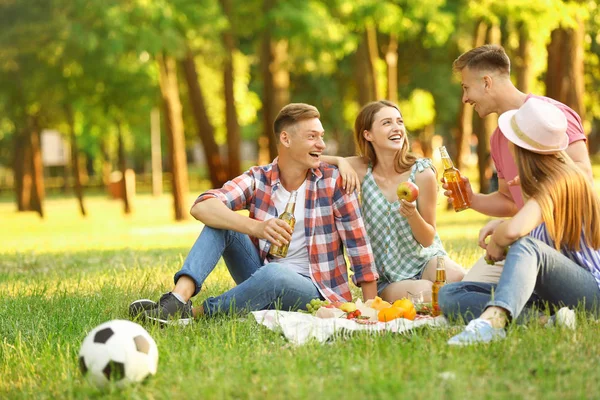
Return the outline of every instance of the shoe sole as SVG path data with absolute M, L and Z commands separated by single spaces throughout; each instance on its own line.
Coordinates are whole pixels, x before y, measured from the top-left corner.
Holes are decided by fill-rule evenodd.
M 158 304 L 154 301 L 149 299 L 140 299 L 133 302 L 129 305 L 129 316 L 132 318 L 139 318 L 145 311 L 150 309 L 156 306 Z
M 151 323 L 159 324 L 161 327 L 168 326 L 187 326 L 191 324 L 192 320 L 192 318 L 177 319 L 166 320 L 158 318 L 156 318 L 148 316 L 144 313 L 142 313 L 143 318 L 147 321 Z

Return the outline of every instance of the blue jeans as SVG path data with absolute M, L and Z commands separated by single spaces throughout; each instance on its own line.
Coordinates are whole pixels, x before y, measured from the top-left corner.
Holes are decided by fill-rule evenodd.
M 180 271 L 176 273 L 174 278 L 175 284 L 182 275 L 190 277 L 196 285 L 194 296 L 201 290 L 201 286 L 216 266 L 222 256 L 231 275 L 237 286 L 219 296 L 207 298 L 203 304 L 205 314 L 212 315 L 220 313 L 258 310 L 277 308 L 286 309 L 303 307 L 313 298 L 323 298 L 309 276 L 303 276 L 290 269 L 283 263 L 269 263 L 263 266 L 256 248 L 248 236 L 234 231 L 222 230 L 205 226 L 200 235 L 192 247 Z
M 592 274 L 553 248 L 538 240 L 527 236 L 520 239 L 510 246 L 505 262 L 499 284 L 476 282 L 459 282 L 445 285 L 439 292 L 439 302 L 442 312 L 449 316 L 460 316 L 466 321 L 476 318 L 489 306 L 496 306 L 507 310 L 512 319 L 517 319 L 527 304 L 536 301 L 541 301 L 555 307 L 567 306 L 573 308 L 581 304 L 585 310 L 597 313 L 600 302 L 600 289 Z

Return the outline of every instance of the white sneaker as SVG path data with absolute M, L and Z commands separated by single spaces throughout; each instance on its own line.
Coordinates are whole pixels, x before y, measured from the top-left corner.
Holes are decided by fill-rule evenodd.
M 572 330 L 576 329 L 576 321 L 575 312 L 567 307 L 563 307 L 557 311 L 554 315 L 552 315 L 546 324 L 546 327 L 556 326 L 560 327 L 564 327 Z

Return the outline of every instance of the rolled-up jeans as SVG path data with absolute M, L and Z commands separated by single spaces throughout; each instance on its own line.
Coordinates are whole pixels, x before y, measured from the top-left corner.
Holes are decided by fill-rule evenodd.
M 489 306 L 496 306 L 507 310 L 511 319 L 517 319 L 527 304 L 533 301 L 540 301 L 556 308 L 565 306 L 572 308 L 580 305 L 587 311 L 597 314 L 600 301 L 600 289 L 592 273 L 545 243 L 528 236 L 520 239 L 510 246 L 498 284 L 481 282 L 458 282 L 445 285 L 439 292 L 439 302 L 442 312 L 447 316 L 461 317 L 466 321 L 476 318 Z
M 323 298 L 310 277 L 301 275 L 291 269 L 282 262 L 273 262 L 263 265 L 256 248 L 248 236 L 239 232 L 212 228 L 205 226 L 190 251 L 181 269 L 174 276 L 175 284 L 182 275 L 190 277 L 194 282 L 196 287 L 193 296 L 199 293 L 204 282 L 222 257 L 231 275 L 237 286 L 218 296 L 207 298 L 203 303 L 204 312 L 208 315 L 231 312 L 250 311 L 278 308 L 283 309 L 302 308 L 313 298 Z

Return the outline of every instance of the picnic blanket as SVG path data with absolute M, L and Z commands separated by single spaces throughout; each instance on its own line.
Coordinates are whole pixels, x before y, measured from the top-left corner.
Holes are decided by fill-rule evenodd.
M 447 321 L 444 316 L 418 318 L 413 321 L 401 318 L 385 323 L 381 322 L 363 323 L 341 318 L 318 318 L 310 314 L 274 310 L 252 311 L 255 321 L 273 331 L 280 331 L 291 342 L 298 345 L 303 344 L 312 339 L 322 343 L 333 337 L 350 335 L 356 331 L 403 333 L 422 326 L 443 327 L 448 325 Z

